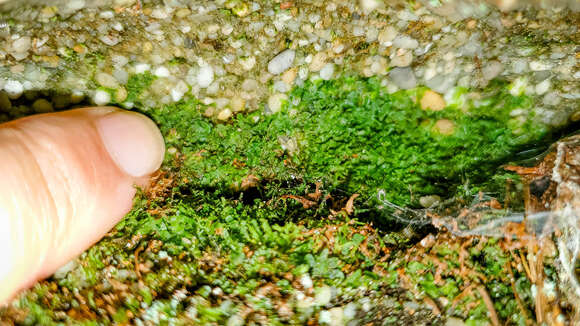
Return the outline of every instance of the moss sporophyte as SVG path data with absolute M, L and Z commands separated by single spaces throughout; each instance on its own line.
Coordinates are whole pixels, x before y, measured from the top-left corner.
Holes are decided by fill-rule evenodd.
M 87 323 L 98 316 L 109 323 L 122 323 L 138 319 L 154 323 L 174 323 L 225 324 L 240 319 L 277 325 L 287 323 L 302 324 L 338 310 L 343 311 L 345 320 L 399 320 L 408 323 L 459 315 L 469 326 L 489 323 L 491 310 L 499 319 L 523 326 L 533 313 L 531 283 L 523 270 L 501 268 L 519 258 L 519 249 L 511 252 L 494 240 L 453 237 L 446 233 L 427 236 L 416 245 L 407 229 L 399 231 L 377 207 L 376 194 L 382 188 L 388 201 L 406 208 L 418 207 L 421 196 L 437 195 L 443 198 L 469 198 L 483 190 L 499 196 L 506 191 L 506 179 L 517 181 L 515 174 L 496 170 L 518 152 L 542 140 L 550 132 L 529 113 L 524 120 L 514 121 L 509 113 L 515 108 L 530 109 L 534 102 L 526 96 L 512 96 L 502 83 L 489 85 L 484 100 L 471 99 L 468 90 L 458 90 L 442 110 L 425 110 L 419 107 L 425 88 L 388 94 L 377 79 L 346 77 L 332 81 L 308 82 L 292 91 L 280 112 L 267 115 L 258 112 L 237 115 L 227 124 L 204 117 L 205 105 L 192 99 L 146 111 L 162 129 L 168 149 L 163 169 L 148 192 L 139 195 L 134 208 L 108 236 L 80 257 L 75 268 L 63 278 L 43 281 L 22 297 L 17 306 L 28 312 L 22 323 L 50 325 L 62 321 Z M 147 75 L 129 78 L 128 93 L 134 103 L 155 78 Z M 454 127 L 441 133 L 441 120 Z

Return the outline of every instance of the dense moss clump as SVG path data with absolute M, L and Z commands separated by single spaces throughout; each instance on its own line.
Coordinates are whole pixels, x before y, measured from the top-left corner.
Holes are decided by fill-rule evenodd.
M 513 96 L 501 85 L 490 86 L 495 94 L 486 94 L 484 101 L 466 100 L 467 95 L 457 91 L 456 99 L 442 111 L 422 110 L 414 100 L 421 97 L 423 90 L 405 91 L 388 94 L 377 80 L 351 77 L 339 80 L 308 83 L 293 91 L 285 108 L 280 112 L 268 115 L 258 113 L 237 116 L 231 124 L 214 123 L 201 115 L 201 105 L 194 100 L 152 111 L 154 117 L 162 127 L 169 145 L 175 147 L 185 155 L 185 166 L 193 186 L 218 188 L 223 194 L 253 185 L 271 197 L 277 195 L 270 190 L 280 191 L 279 184 L 310 185 L 320 181 L 327 192 L 345 195 L 360 193 L 365 200 L 374 196 L 379 188 L 386 189 L 388 199 L 400 205 L 416 205 L 421 195 L 436 194 L 446 197 L 454 196 L 458 187 L 467 183 L 478 184 L 490 179 L 496 167 L 510 159 L 527 145 L 535 143 L 545 135 L 547 129 L 534 122 L 531 112 L 522 119 L 513 119 L 509 113 L 516 108 L 528 113 L 532 102 L 526 96 Z M 442 120 L 452 127 L 451 134 L 442 134 L 436 123 Z

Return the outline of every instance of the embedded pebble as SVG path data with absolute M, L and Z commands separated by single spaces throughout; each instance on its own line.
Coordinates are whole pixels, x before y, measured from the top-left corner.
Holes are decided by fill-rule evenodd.
M 409 49 L 413 49 L 417 48 L 419 44 L 418 41 L 408 36 L 404 35 L 398 35 L 398 36 L 394 38 L 392 42 L 394 46 L 398 48 Z
M 270 96 L 268 100 L 268 107 L 271 113 L 276 113 L 280 111 L 284 102 L 288 99 L 287 95 L 282 93 L 278 93 Z
M 295 56 L 295 51 L 291 49 L 288 49 L 283 51 L 270 60 L 267 68 L 269 73 L 276 75 L 280 74 L 290 68 L 294 60 Z
M 325 52 L 320 52 L 313 56 L 311 63 L 310 61 L 310 63 L 309 67 L 310 71 L 316 72 L 320 71 L 325 65 L 327 56 Z
M 14 51 L 19 53 L 23 53 L 28 51 L 31 48 L 32 44 L 31 38 L 27 36 L 25 36 L 19 38 L 13 42 L 12 46 Z
M 322 286 L 324 287 L 317 288 L 315 292 L 315 303 L 320 306 L 324 306 L 330 303 L 332 296 L 332 292 L 330 287 L 328 286 Z
M 550 88 L 551 84 L 550 79 L 546 79 L 539 83 L 535 86 L 535 90 L 536 94 L 541 95 L 545 94 Z
M 389 73 L 390 78 L 394 84 L 403 89 L 409 89 L 413 88 L 417 85 L 417 81 L 412 69 L 407 67 L 403 68 L 398 67 L 392 69 Z
M 485 80 L 491 80 L 495 78 L 501 73 L 503 69 L 503 65 L 498 61 L 492 60 L 494 61 L 489 61 L 482 69 L 482 75 Z
M 161 67 L 156 68 L 154 72 L 154 75 L 158 77 L 165 78 L 170 76 L 170 72 L 166 67 L 160 66 Z
M 441 201 L 441 200 L 440 196 L 436 195 L 427 195 L 429 196 L 424 196 L 420 197 L 419 202 L 423 208 L 429 208 L 438 205 Z
M 446 105 L 445 101 L 441 95 L 431 90 L 427 90 L 423 95 L 420 101 L 420 105 L 423 110 L 427 110 L 440 111 L 444 109 Z
M 103 90 L 97 90 L 94 94 L 93 98 L 93 102 L 97 105 L 105 105 L 110 103 L 111 101 L 111 95 L 107 92 Z
M 217 117 L 220 120 L 224 121 L 229 119 L 232 115 L 232 111 L 228 108 L 224 109 L 225 110 L 220 111 Z
M 197 77 L 197 84 L 202 88 L 207 88 L 213 82 L 214 78 L 214 72 L 211 66 L 204 66 L 199 69 L 199 71 Z
M 107 73 L 101 72 L 96 74 L 95 79 L 99 85 L 103 86 L 103 87 L 115 89 L 115 88 L 119 87 L 119 85 L 116 79 L 111 75 Z
M 406 67 L 410 65 L 412 63 L 413 59 L 413 55 L 411 51 L 405 50 L 401 50 L 403 51 L 397 51 L 397 52 L 391 61 L 391 64 L 396 67 Z
M 320 77 L 325 80 L 329 80 L 332 79 L 334 72 L 335 68 L 334 64 L 330 63 L 327 63 L 320 71 Z
M 450 135 L 454 133 L 455 125 L 453 121 L 446 119 L 441 119 L 436 122 L 434 126 L 434 130 L 443 135 Z
M 4 86 L 4 90 L 9 98 L 15 100 L 13 99 L 17 99 L 23 94 L 24 90 L 23 84 L 19 81 L 15 80 L 8 80 L 5 84 Z

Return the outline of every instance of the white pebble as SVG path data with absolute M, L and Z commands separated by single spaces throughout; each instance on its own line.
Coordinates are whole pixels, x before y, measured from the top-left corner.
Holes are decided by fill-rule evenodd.
M 315 294 L 315 303 L 320 306 L 324 306 L 331 302 L 332 296 L 332 292 L 330 287 L 328 286 L 324 286 L 316 289 Z
M 409 49 L 413 49 L 417 48 L 419 44 L 418 41 L 408 36 L 404 35 L 399 35 L 393 39 L 393 46 L 397 47 L 398 48 Z
M 135 65 L 135 73 L 137 74 L 141 74 L 145 72 L 150 70 L 150 65 L 145 63 L 140 63 Z
M 170 76 L 170 74 L 169 70 L 165 67 L 163 66 L 161 66 L 155 69 L 157 70 L 154 71 L 154 75 L 158 77 L 165 78 Z
M 198 73 L 197 78 L 197 82 L 200 88 L 206 88 L 213 82 L 214 78 L 214 72 L 211 66 L 207 65 L 209 66 L 205 66 L 201 67 Z
M 227 108 L 223 110 L 218 114 L 217 118 L 222 121 L 228 120 L 232 115 L 232 111 L 228 108 Z
M 533 71 L 541 71 L 550 70 L 552 66 L 551 65 L 551 64 L 539 61 L 531 61 L 529 64 L 530 69 Z
M 119 85 L 116 79 L 111 75 L 107 73 L 101 72 L 100 72 L 96 74 L 95 79 L 99 85 L 109 88 L 117 88 Z
M 281 93 L 277 93 L 270 96 L 268 100 L 268 107 L 271 113 L 276 113 L 280 111 L 284 102 L 287 101 L 288 97 L 286 94 Z
M 304 274 L 300 279 L 300 282 L 302 286 L 306 289 L 309 289 L 313 287 L 313 282 L 309 275 L 308 274 Z
M 326 310 L 322 310 L 324 311 L 320 311 L 319 316 L 318 322 L 321 324 L 330 324 L 332 320 L 330 311 Z
M 333 77 L 335 66 L 334 68 L 334 64 L 330 63 L 328 63 L 321 69 L 320 73 L 320 77 L 325 80 L 329 80 Z
M 32 42 L 31 43 L 31 38 L 27 36 L 23 36 L 25 37 L 21 37 L 13 42 L 12 46 L 14 51 L 19 53 L 23 53 L 26 52 L 30 49 Z
M 272 74 L 276 75 L 280 74 L 286 70 L 291 67 L 295 57 L 295 51 L 291 49 L 288 49 L 283 51 L 270 60 L 268 64 L 268 71 Z
M 107 92 L 103 90 L 97 90 L 94 95 L 93 100 L 93 102 L 97 105 L 105 105 L 111 102 L 111 95 Z
M 69 0 L 67 4 L 67 9 L 70 11 L 76 11 L 84 8 L 85 6 L 85 0 Z
M 545 79 L 545 80 L 539 83 L 535 86 L 535 91 L 538 95 L 542 95 L 546 93 L 550 88 L 551 84 L 549 79 Z
M 15 99 L 19 98 L 22 94 L 24 90 L 23 84 L 18 81 L 14 80 L 9 80 L 4 84 L 4 89 L 6 93 L 10 99 Z

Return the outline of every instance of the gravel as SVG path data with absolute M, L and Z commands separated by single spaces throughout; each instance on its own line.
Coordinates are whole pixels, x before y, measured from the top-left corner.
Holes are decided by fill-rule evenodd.
M 539 97 L 550 110 L 578 111 L 574 94 L 580 93 L 577 49 L 578 39 L 577 26 L 567 23 L 577 18 L 578 13 L 565 8 L 551 10 L 528 8 L 523 11 L 503 12 L 487 4 L 458 0 L 448 2 L 419 1 L 411 8 L 377 0 L 328 1 L 322 6 L 303 3 L 298 6 L 291 2 L 230 1 L 183 3 L 179 1 L 141 1 L 141 8 L 135 0 L 66 1 L 56 0 L 55 5 L 34 8 L 28 5 L 12 6 L 13 10 L 2 19 L 11 22 L 1 29 L 0 54 L 4 64 L 0 69 L 0 87 L 13 101 L 26 90 L 53 90 L 78 91 L 95 99 L 99 86 L 108 90 L 109 97 L 99 92 L 99 104 L 108 99 L 127 107 L 135 103 L 125 103 L 130 90 L 126 86 L 132 75 L 150 72 L 160 80 L 139 95 L 138 104 L 147 107 L 181 101 L 193 97 L 212 104 L 217 98 L 238 99 L 232 112 L 253 111 L 263 107 L 274 94 L 290 92 L 293 87 L 311 79 L 327 80 L 351 74 L 380 78 L 389 92 L 425 86 L 442 95 L 459 88 L 475 89 L 485 87 L 495 78 L 510 82 L 513 93 Z M 557 89 L 563 96 L 542 98 Z M 215 119 L 223 109 L 213 112 Z

